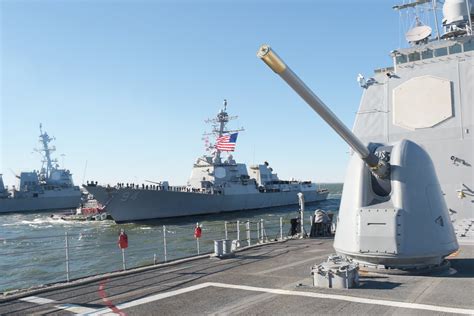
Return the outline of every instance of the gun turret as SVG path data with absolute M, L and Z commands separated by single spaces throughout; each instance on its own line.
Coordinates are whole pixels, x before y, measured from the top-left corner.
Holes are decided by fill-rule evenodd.
M 417 271 L 421 268 L 427 268 L 442 265 L 445 256 L 458 249 L 453 227 L 450 220 L 448 211 L 431 158 L 421 146 L 407 139 L 385 144 L 370 143 L 368 147 L 363 144 L 278 56 L 269 46 L 263 45 L 256 54 L 313 108 L 358 155 L 350 158 L 340 205 L 338 227 L 335 238 L 334 247 L 337 253 L 359 262 L 366 266 L 407 269 Z M 420 227 L 427 238 L 419 238 Z
M 369 167 L 374 174 L 378 177 L 384 179 L 388 177 L 390 168 L 388 163 L 378 157 L 365 146 L 339 119 L 324 103 L 282 60 L 268 45 L 262 45 L 256 55 L 261 59 L 276 73 L 302 98 L 306 101 L 311 108 L 319 114 L 322 119 L 326 121 L 331 128 L 352 148 Z

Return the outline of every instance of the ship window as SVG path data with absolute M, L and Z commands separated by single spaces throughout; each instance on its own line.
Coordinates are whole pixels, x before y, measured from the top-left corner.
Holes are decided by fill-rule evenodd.
M 454 54 L 462 52 L 462 49 L 460 44 L 456 44 L 454 45 L 449 47 L 449 52 L 450 54 Z
M 396 64 L 400 64 L 408 62 L 407 61 L 407 56 L 405 55 L 400 55 L 396 56 Z
M 420 53 L 418 52 L 414 52 L 412 53 L 411 53 L 408 55 L 410 63 L 411 62 L 420 60 Z
M 471 40 L 464 43 L 464 52 L 470 51 L 474 50 L 474 41 Z
M 422 59 L 428 59 L 433 57 L 433 51 L 431 49 L 427 49 L 429 50 L 426 50 L 421 53 Z
M 435 56 L 437 57 L 444 56 L 448 54 L 447 47 L 441 47 L 443 48 L 439 48 L 435 49 Z

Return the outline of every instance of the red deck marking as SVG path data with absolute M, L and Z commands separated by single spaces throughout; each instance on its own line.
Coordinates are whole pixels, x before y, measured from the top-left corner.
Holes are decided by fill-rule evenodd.
M 110 309 L 115 313 L 122 316 L 126 316 L 126 315 L 123 311 L 118 308 L 107 298 L 107 294 L 105 291 L 105 285 L 108 281 L 110 279 L 106 278 L 108 279 L 103 279 L 100 283 L 98 292 L 100 297 L 102 298 L 102 300 L 107 306 Z

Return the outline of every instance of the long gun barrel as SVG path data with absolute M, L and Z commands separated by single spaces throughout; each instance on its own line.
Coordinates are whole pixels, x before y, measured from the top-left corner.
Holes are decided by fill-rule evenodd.
M 385 177 L 387 170 L 379 170 L 384 164 L 375 154 L 371 153 L 368 149 L 338 118 L 318 97 L 282 60 L 268 45 L 262 45 L 256 55 L 261 59 L 276 73 L 298 94 L 311 106 L 311 108 L 319 114 L 323 120 L 325 120 L 360 157 L 372 170 L 377 176 Z

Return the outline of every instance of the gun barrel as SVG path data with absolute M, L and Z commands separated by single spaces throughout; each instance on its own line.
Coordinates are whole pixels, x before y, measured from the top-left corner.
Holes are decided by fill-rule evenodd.
M 370 167 L 375 167 L 379 164 L 379 160 L 377 156 L 369 151 L 367 147 L 354 135 L 324 103 L 283 61 L 268 45 L 262 45 L 256 55 L 261 59 L 276 73 L 302 98 L 310 105 L 312 109 L 318 113 L 333 129 Z

